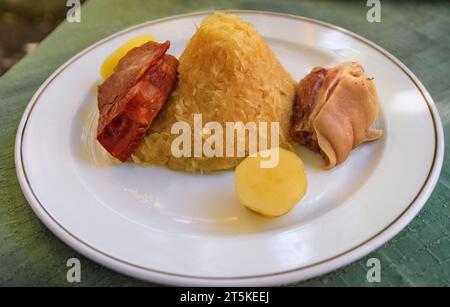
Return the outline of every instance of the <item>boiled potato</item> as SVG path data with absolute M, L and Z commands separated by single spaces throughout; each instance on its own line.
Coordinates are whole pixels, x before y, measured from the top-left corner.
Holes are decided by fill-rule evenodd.
M 149 34 L 145 35 L 141 35 L 134 38 L 128 41 L 116 50 L 110 55 L 106 59 L 101 66 L 100 73 L 103 79 L 106 79 L 113 74 L 115 68 L 120 60 L 131 50 L 144 44 L 150 41 L 156 41 L 155 37 Z
M 294 153 L 281 148 L 278 148 L 260 153 L 254 157 L 248 157 L 237 167 L 235 172 L 236 180 L 236 190 L 239 201 L 248 208 L 256 212 L 266 216 L 275 217 L 280 216 L 286 213 L 304 197 L 307 189 L 307 178 L 305 172 L 303 163 L 299 157 Z M 267 160 L 267 154 L 273 154 L 275 150 L 279 150 L 279 159 L 275 167 L 269 168 L 261 168 L 261 161 Z

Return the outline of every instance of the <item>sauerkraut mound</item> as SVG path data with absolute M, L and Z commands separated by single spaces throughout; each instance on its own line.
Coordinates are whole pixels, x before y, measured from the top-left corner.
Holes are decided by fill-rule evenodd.
M 289 133 L 295 89 L 295 84 L 291 76 L 282 66 L 276 56 L 263 39 L 253 28 L 251 24 L 242 21 L 234 15 L 217 13 L 205 19 L 189 43 L 181 57 L 178 69 L 179 77 L 178 85 L 171 97 L 152 124 L 148 134 L 132 158 L 135 162 L 163 165 L 173 169 L 194 172 L 208 172 L 235 168 L 243 158 L 236 157 L 193 157 L 175 158 L 171 152 L 171 143 L 179 135 L 171 134 L 172 124 L 181 121 L 187 122 L 193 130 L 194 114 L 202 114 L 203 124 L 214 121 L 221 123 L 225 131 L 225 122 L 268 122 L 280 122 L 280 146 L 289 148 Z M 195 146 L 192 142 L 192 153 Z M 205 139 L 210 135 L 204 135 Z

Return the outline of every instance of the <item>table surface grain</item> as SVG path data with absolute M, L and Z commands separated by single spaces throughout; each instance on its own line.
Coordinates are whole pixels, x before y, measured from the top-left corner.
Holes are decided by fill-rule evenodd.
M 147 0 L 90 0 L 81 9 L 81 23 L 64 23 L 52 33 L 31 53 L 0 79 L 0 285 L 41 286 L 72 286 L 66 280 L 66 260 L 77 256 L 82 262 L 82 286 L 151 286 L 153 285 L 118 274 L 83 257 L 56 238 L 35 216 L 23 196 L 16 177 L 13 157 L 15 136 L 21 115 L 33 94 L 51 73 L 75 54 L 104 37 L 130 26 L 162 17 L 191 12 L 219 9 L 250 9 L 282 12 L 314 18 L 343 27 L 359 34 L 378 44 L 396 56 L 411 69 L 427 88 L 438 107 L 445 132 L 450 126 L 450 1 L 381 1 L 382 19 L 380 23 L 368 23 L 366 19 L 366 1 L 349 1 L 241 0 L 232 1 L 196 0 Z M 450 242 L 449 238 L 450 222 L 450 166 L 448 159 L 449 141 L 447 132 L 444 166 L 436 188 L 423 210 L 401 233 L 384 246 L 360 261 L 322 277 L 293 285 L 307 286 L 450 286 Z M 382 268 L 382 281 L 378 284 L 368 283 L 366 279 L 366 260 L 372 257 L 380 258 Z

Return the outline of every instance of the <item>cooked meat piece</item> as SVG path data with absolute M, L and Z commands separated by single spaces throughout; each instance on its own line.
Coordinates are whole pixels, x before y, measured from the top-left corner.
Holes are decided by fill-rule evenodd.
M 139 47 L 133 49 L 124 56 L 119 62 L 114 72 L 98 89 L 98 106 L 100 111 L 104 111 L 107 110 L 108 105 L 112 105 L 122 98 L 135 85 L 148 69 L 158 61 L 166 52 L 170 46 L 170 42 L 166 42 L 162 44 L 153 42 L 149 42 Z
M 315 105 L 318 92 L 322 86 L 326 73 L 326 69 L 318 68 L 314 70 L 302 80 L 302 86 L 298 86 L 296 100 L 293 107 L 293 123 L 291 133 L 292 137 L 302 144 L 306 145 L 315 151 L 319 151 L 317 140 L 313 138 L 313 132 L 306 127 L 307 121 Z
M 100 86 L 98 92 L 98 106 L 100 114 L 97 132 L 97 139 L 110 154 L 122 162 L 127 161 L 141 142 L 155 117 L 169 97 L 176 84 L 178 60 L 172 56 L 165 54 L 170 45 L 169 41 L 163 44 L 150 42 L 140 47 L 133 49 L 119 62 L 113 75 Z
M 296 100 L 294 106 L 291 132 L 291 136 L 300 143 L 306 145 L 311 149 L 322 154 L 326 162 L 325 168 L 329 169 L 345 161 L 352 150 L 364 142 L 375 140 L 382 136 L 382 131 L 369 129 L 378 117 L 378 101 L 375 86 L 371 79 L 364 75 L 364 71 L 360 64 L 347 62 L 332 68 L 316 68 L 299 83 Z

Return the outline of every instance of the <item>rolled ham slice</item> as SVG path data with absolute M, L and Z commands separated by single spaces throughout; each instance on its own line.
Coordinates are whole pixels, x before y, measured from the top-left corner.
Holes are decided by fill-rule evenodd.
M 294 106 L 293 119 L 291 131 L 291 136 L 300 143 L 305 145 L 317 152 L 321 153 L 325 161 L 325 168 L 330 169 L 343 162 L 347 159 L 351 151 L 362 143 L 375 140 L 381 137 L 383 131 L 370 128 L 378 117 L 379 109 L 375 85 L 371 79 L 364 75 L 364 70 L 360 64 L 352 62 L 345 62 L 333 68 L 316 68 L 299 83 L 296 100 Z
M 97 129 L 97 139 L 104 148 L 113 156 L 123 162 L 128 160 L 140 144 L 154 119 L 172 92 L 176 84 L 178 60 L 172 56 L 165 54 L 170 46 L 170 42 L 161 43 L 149 42 L 132 50 L 124 56 L 118 64 L 114 72 L 98 89 L 99 122 Z

